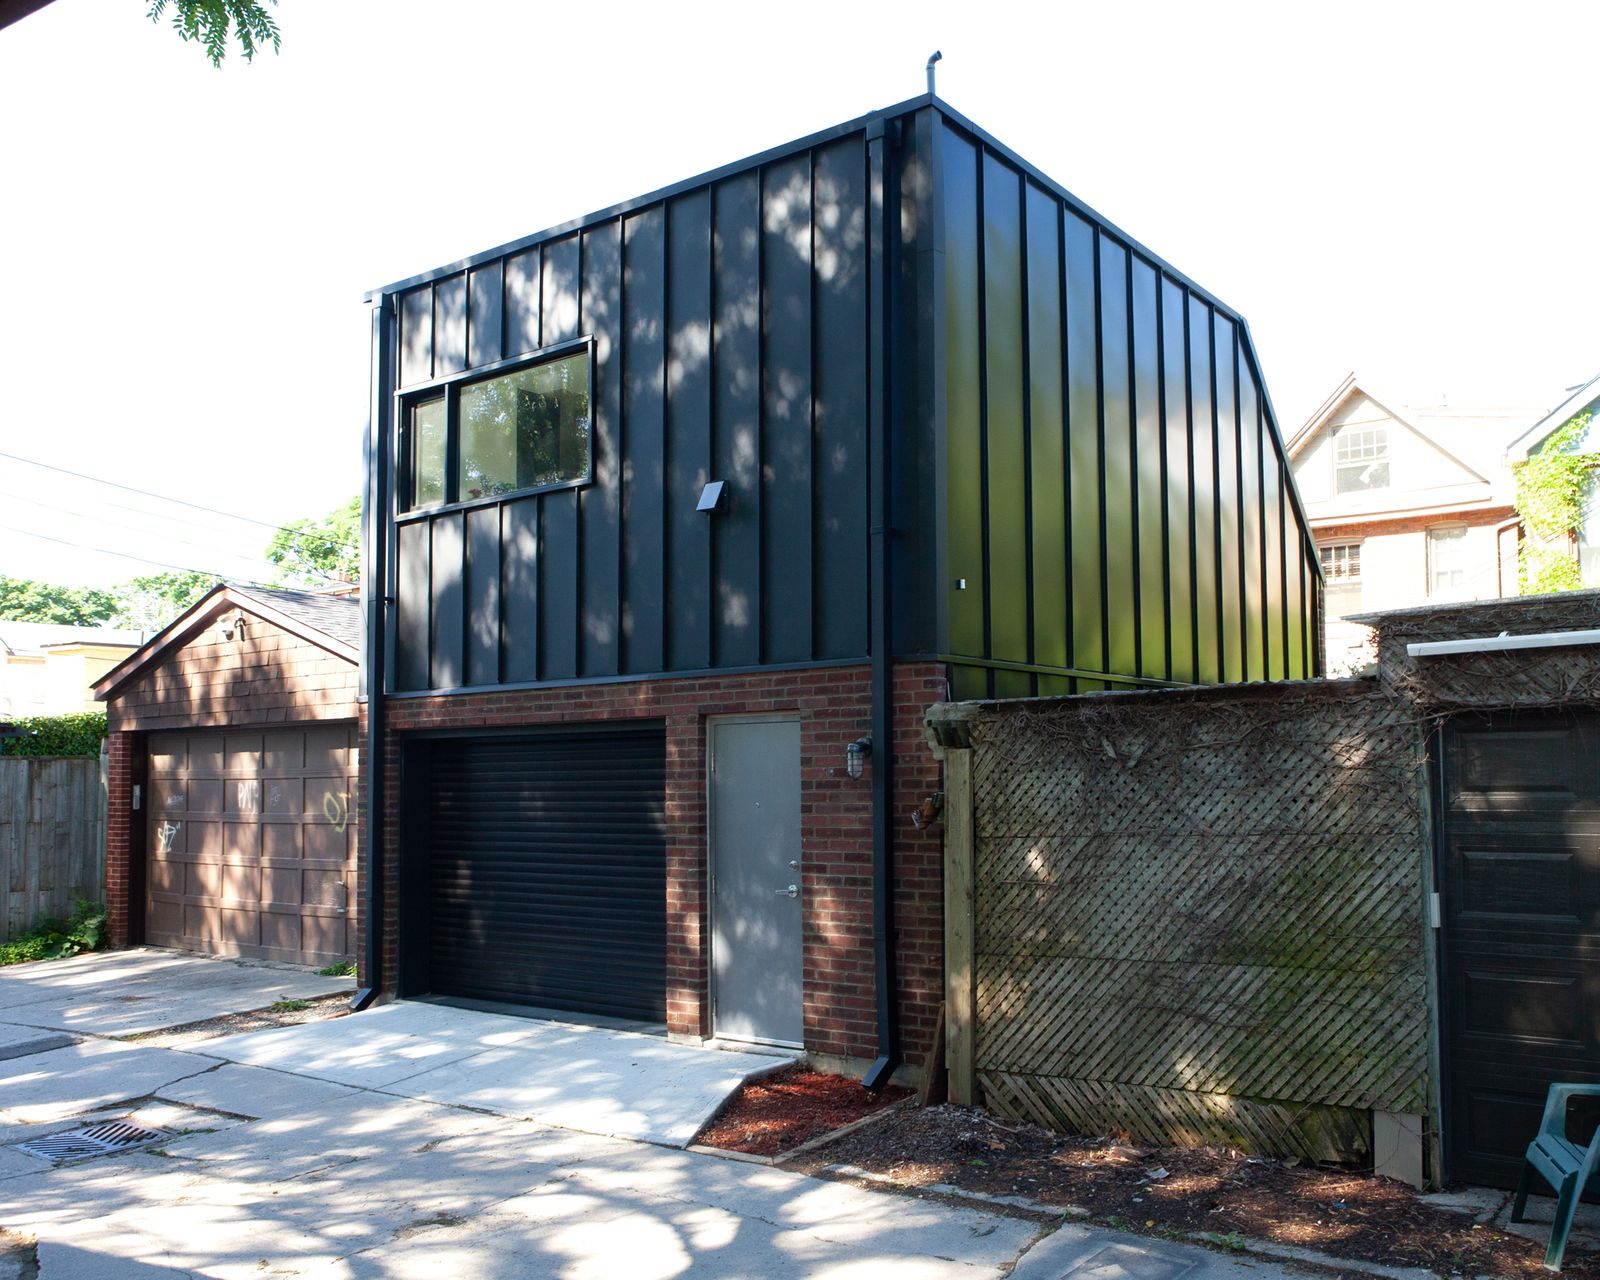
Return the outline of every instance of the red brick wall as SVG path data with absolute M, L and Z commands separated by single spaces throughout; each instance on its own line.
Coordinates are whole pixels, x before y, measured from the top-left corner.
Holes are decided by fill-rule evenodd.
M 1380 520 L 1358 521 L 1313 526 L 1313 538 L 1319 543 L 1356 540 L 1372 537 L 1424 531 L 1435 526 L 1448 525 L 1484 526 L 1502 524 L 1516 516 L 1513 507 L 1495 507 L 1458 512 L 1452 511 L 1418 515 L 1398 516 Z
M 248 612 L 243 637 L 226 641 L 214 619 L 134 681 L 124 686 L 107 704 L 109 765 L 106 849 L 106 899 L 109 943 L 120 947 L 139 937 L 142 896 L 137 864 L 143 811 L 132 810 L 132 785 L 143 783 L 143 736 L 149 731 L 356 719 L 359 666 Z
M 705 720 L 716 715 L 796 711 L 800 717 L 806 1045 L 816 1052 L 867 1057 L 877 1054 L 872 925 L 871 777 L 851 781 L 844 770 L 844 746 L 870 731 L 870 668 L 861 666 L 602 684 L 393 700 L 387 704 L 384 974 L 392 984 L 397 956 L 398 855 L 397 740 L 412 730 L 562 723 L 640 718 L 666 721 L 667 817 L 668 1025 L 675 1032 L 709 1035 L 706 865 Z M 939 663 L 914 663 L 896 667 L 895 797 L 897 981 L 903 1051 L 916 1064 L 927 1048 L 942 991 L 941 841 L 914 828 L 910 813 L 941 784 L 939 767 L 922 737 L 922 712 L 945 695 L 945 672 Z
M 108 941 L 112 947 L 126 946 L 130 940 L 131 885 L 130 881 L 134 816 L 131 810 L 131 793 L 137 748 L 134 734 L 127 732 L 111 732 L 108 736 L 108 803 L 105 842 L 105 883 Z

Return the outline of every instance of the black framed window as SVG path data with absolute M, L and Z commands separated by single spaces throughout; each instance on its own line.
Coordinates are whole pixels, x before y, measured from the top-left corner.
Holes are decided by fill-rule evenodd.
M 579 349 L 535 359 L 485 376 L 481 371 L 408 395 L 404 408 L 403 482 L 398 488 L 409 511 L 584 484 L 592 478 L 591 404 L 592 351 L 586 342 Z

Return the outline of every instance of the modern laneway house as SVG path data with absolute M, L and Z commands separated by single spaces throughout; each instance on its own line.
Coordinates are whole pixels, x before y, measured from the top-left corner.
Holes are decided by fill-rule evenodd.
M 362 964 L 367 991 L 561 1010 L 657 1026 L 679 1037 L 791 1045 L 879 1080 L 929 1049 L 942 991 L 940 768 L 924 742 L 923 709 L 940 700 L 1308 677 L 1319 673 L 1321 573 L 1247 327 L 1237 314 L 930 94 L 883 110 L 652 194 L 376 290 L 368 528 L 368 740 L 371 929 Z

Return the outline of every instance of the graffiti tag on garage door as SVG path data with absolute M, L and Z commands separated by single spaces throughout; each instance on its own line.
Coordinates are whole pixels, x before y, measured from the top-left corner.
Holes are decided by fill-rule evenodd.
M 330 790 L 325 792 L 322 803 L 324 815 L 335 829 L 342 833 L 346 830 L 349 818 L 349 791 L 334 792 Z

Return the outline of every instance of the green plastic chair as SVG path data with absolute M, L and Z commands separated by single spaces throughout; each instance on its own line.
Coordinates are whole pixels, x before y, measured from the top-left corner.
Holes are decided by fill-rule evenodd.
M 1551 1084 L 1537 1137 L 1528 1147 L 1511 1214 L 1511 1222 L 1524 1222 L 1524 1211 L 1533 1173 L 1538 1173 L 1558 1195 L 1544 1267 L 1559 1272 L 1567 1240 L 1579 1200 L 1586 1190 L 1600 1190 L 1600 1181 L 1595 1177 L 1600 1157 L 1600 1129 L 1585 1150 L 1566 1139 L 1567 1104 L 1574 1097 L 1600 1097 L 1600 1084 Z

